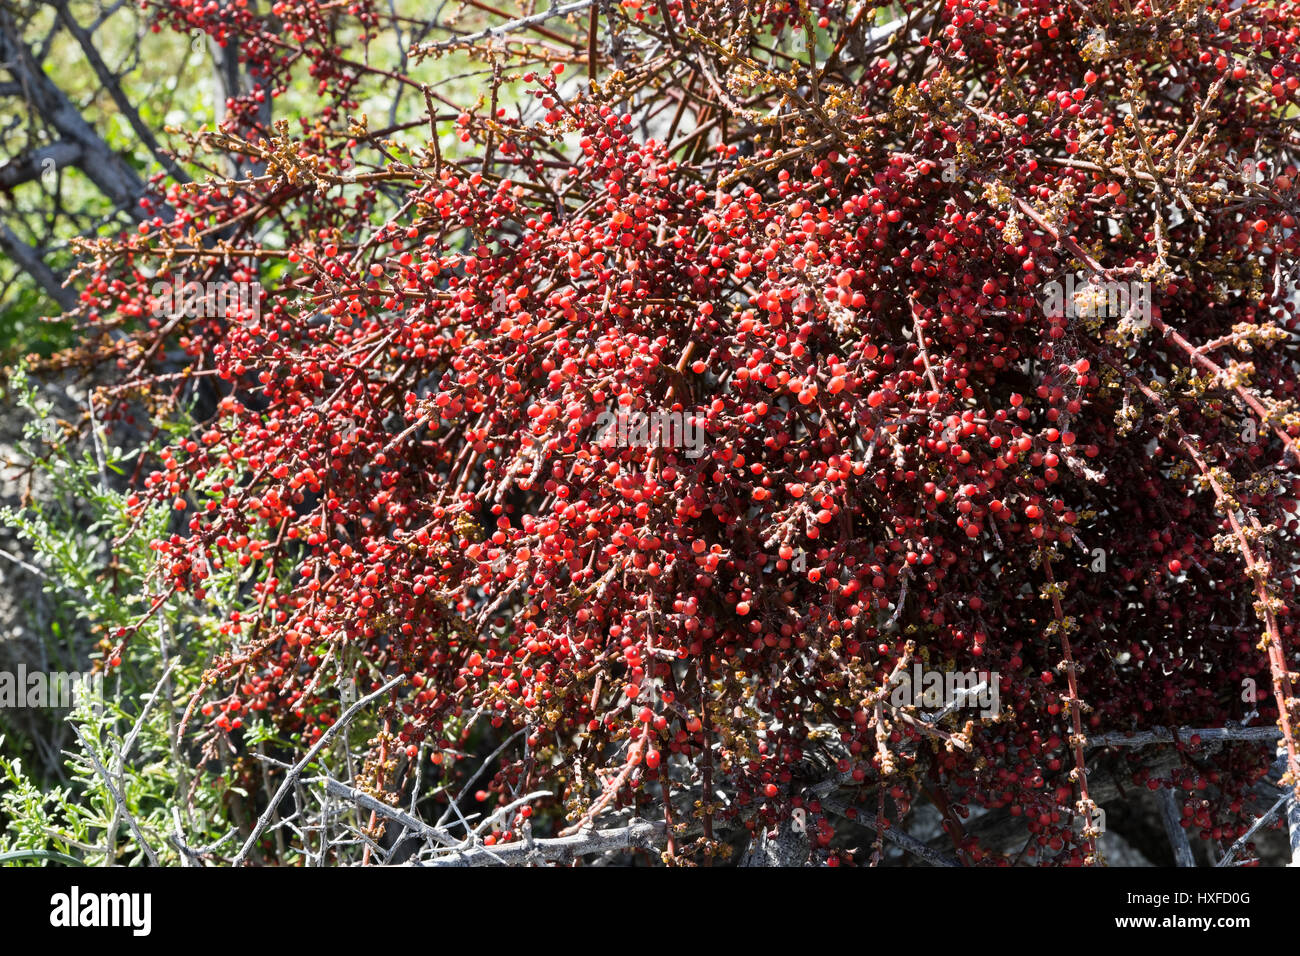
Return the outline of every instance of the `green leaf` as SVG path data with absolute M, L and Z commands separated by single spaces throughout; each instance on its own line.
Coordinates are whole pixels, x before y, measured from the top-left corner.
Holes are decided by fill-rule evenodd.
M 32 849 L 0 853 L 0 865 L 28 860 L 44 860 L 71 866 L 85 866 L 84 862 L 73 857 L 59 852 L 46 850 Z

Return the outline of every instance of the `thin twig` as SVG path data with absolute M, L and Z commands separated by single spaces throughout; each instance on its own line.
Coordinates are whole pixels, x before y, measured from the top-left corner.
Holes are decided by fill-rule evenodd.
M 1162 823 L 1173 850 L 1176 863 L 1179 868 L 1190 868 L 1196 865 L 1185 830 L 1181 822 L 1181 818 L 1172 789 L 1162 788 L 1155 793 L 1160 810 Z
M 1185 744 L 1194 738 L 1199 738 L 1199 744 L 1203 745 L 1231 741 L 1267 742 L 1279 739 L 1281 734 L 1276 727 L 1268 726 L 1255 727 L 1193 728 L 1179 728 L 1176 733 L 1177 740 Z M 1130 733 L 1109 733 L 1090 736 L 1087 742 L 1089 747 L 1131 747 L 1135 748 L 1175 742 L 1175 735 L 1166 728 L 1156 727 L 1149 730 Z
M 136 840 L 152 866 L 158 866 L 158 860 L 151 846 L 145 839 L 135 819 L 126 806 L 125 800 L 113 783 L 110 775 L 75 723 L 69 722 L 74 734 L 91 761 L 96 771 L 103 780 L 118 809 L 130 828 Z M 113 850 L 110 845 L 107 851 L 111 854 Z
M 303 757 L 289 772 L 255 825 L 251 833 L 232 862 L 232 866 L 242 866 L 256 842 L 268 825 L 277 807 L 305 769 L 323 749 L 328 742 L 366 705 L 406 680 L 406 675 L 399 675 L 372 693 L 360 699 L 347 709 L 334 724 L 329 727 Z
M 602 831 L 588 829 L 569 836 L 547 839 L 523 840 L 490 847 L 483 846 L 451 851 L 427 860 L 416 861 L 411 865 L 437 867 L 488 866 L 533 863 L 567 863 L 587 854 L 636 849 L 654 849 L 656 839 L 666 830 L 663 822 L 633 821 L 625 826 Z

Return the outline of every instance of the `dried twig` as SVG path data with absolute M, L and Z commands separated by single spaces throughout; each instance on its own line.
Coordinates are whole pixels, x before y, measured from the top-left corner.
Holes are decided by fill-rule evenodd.
M 347 725 L 354 716 L 368 704 L 407 679 L 406 675 L 399 675 L 378 689 L 355 702 L 321 736 L 298 763 L 292 767 L 258 820 L 249 836 L 232 862 L 233 867 L 243 865 L 256 842 L 269 824 L 277 806 L 296 782 L 301 774 L 337 733 Z
M 585 829 L 571 835 L 548 839 L 518 841 L 491 847 L 481 846 L 453 850 L 429 859 L 416 861 L 411 865 L 437 867 L 450 866 L 455 867 L 503 865 L 537 863 L 569 863 L 584 855 L 634 849 L 654 850 L 659 837 L 666 831 L 663 822 L 638 820 L 621 827 L 605 830 Z
M 1267 742 L 1279 739 L 1282 735 L 1274 726 L 1258 726 L 1260 727 L 1180 728 L 1176 731 L 1177 741 L 1187 744 L 1198 737 L 1200 745 L 1234 741 Z M 1090 736 L 1087 741 L 1088 747 L 1130 747 L 1135 748 L 1175 742 L 1175 733 L 1163 727 L 1156 727 L 1149 730 L 1130 733 L 1109 733 Z
M 1176 865 L 1181 868 L 1195 867 L 1195 862 L 1185 830 L 1182 824 L 1173 790 L 1169 788 L 1161 788 L 1156 795 L 1165 832 L 1173 849 Z
M 140 847 L 152 866 L 159 866 L 155 852 L 143 835 L 134 817 L 127 808 L 124 798 L 112 781 L 111 776 L 75 722 L 69 722 L 74 734 L 110 793 L 119 812 L 126 821 Z M 111 844 L 108 848 L 108 853 L 113 853 Z

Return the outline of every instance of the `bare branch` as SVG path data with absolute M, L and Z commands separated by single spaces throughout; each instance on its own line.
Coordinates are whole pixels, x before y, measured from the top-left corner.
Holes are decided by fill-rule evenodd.
M 39 178 L 51 163 L 56 167 L 64 167 L 77 164 L 82 156 L 82 150 L 79 145 L 68 140 L 60 140 L 12 159 L 0 166 L 0 188 L 11 189 L 21 184 Z
M 666 830 L 664 823 L 639 820 L 622 827 L 605 830 L 586 829 L 570 836 L 535 840 L 524 840 L 491 847 L 482 846 L 459 850 L 450 850 L 439 856 L 414 862 L 409 865 L 435 867 L 467 867 L 521 864 L 566 863 L 589 854 L 633 849 L 654 850 L 658 839 Z
M 164 152 L 152 132 L 143 121 L 139 113 L 123 92 L 119 78 L 115 76 L 103 60 L 95 46 L 90 32 L 73 17 L 66 1 L 58 4 L 58 16 L 77 41 L 96 76 L 117 107 L 120 113 L 144 145 L 172 178 L 178 182 L 189 182 L 190 178 L 171 157 Z
M 44 263 L 39 252 L 25 243 L 5 224 L 0 221 L 0 250 L 29 275 L 66 311 L 75 308 L 77 304 L 77 295 L 74 290 L 65 287 L 55 273 Z
M 73 732 L 113 799 L 118 811 L 126 821 L 140 847 L 152 866 L 158 866 L 158 860 L 154 851 L 143 835 L 134 817 L 127 808 L 124 798 L 112 781 L 111 777 L 94 750 L 90 745 L 75 722 L 69 722 Z M 110 855 L 114 852 L 111 842 L 106 851 Z
M 354 716 L 368 704 L 407 679 L 405 675 L 399 675 L 368 695 L 358 700 L 341 715 L 321 736 L 298 763 L 292 767 L 258 820 L 252 831 L 233 861 L 232 866 L 242 866 L 259 837 L 269 824 L 277 806 L 294 785 L 301 774 L 338 732 L 346 726 Z
M 1178 741 L 1188 745 L 1194 736 L 1199 738 L 1199 744 L 1203 745 L 1233 741 L 1240 741 L 1264 743 L 1279 739 L 1282 735 L 1275 727 L 1269 726 L 1256 727 L 1192 728 L 1181 728 L 1176 731 Z M 1131 733 L 1111 733 L 1092 736 L 1087 739 L 1088 747 L 1142 747 L 1175 742 L 1174 734 L 1165 728 L 1158 727 L 1150 730 Z
M 1182 824 L 1173 790 L 1169 788 L 1161 788 L 1156 795 L 1165 832 L 1173 849 L 1176 865 L 1181 868 L 1195 867 L 1195 862 L 1185 829 Z
M 575 2 L 552 7 L 545 11 L 525 17 L 515 19 L 488 29 L 449 40 L 419 44 L 412 48 L 412 55 L 419 55 L 438 50 L 450 49 L 492 38 L 504 36 L 510 33 L 542 24 L 552 19 L 584 10 L 592 5 L 592 0 L 575 0 Z

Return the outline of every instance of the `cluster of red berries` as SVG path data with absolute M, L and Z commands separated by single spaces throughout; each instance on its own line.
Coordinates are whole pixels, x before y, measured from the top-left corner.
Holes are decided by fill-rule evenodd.
M 340 115 L 366 77 L 312 4 L 276 3 L 275 12 L 168 0 L 159 24 L 238 40 L 276 87 L 301 56 L 333 102 L 292 145 L 304 166 L 372 175 L 280 181 L 271 190 L 179 188 L 158 199 L 172 211 L 125 240 L 84 293 L 99 316 L 137 317 L 136 351 L 121 360 L 147 386 L 151 342 L 165 332 L 221 382 L 215 412 L 155 465 L 140 501 L 172 504 L 179 525 L 155 547 L 172 591 L 208 601 L 205 583 L 219 568 L 250 568 L 248 601 L 222 610 L 231 651 L 213 666 L 227 695 L 202 712 L 229 734 L 254 713 L 310 740 L 337 714 L 334 679 L 411 675 L 388 711 L 394 743 L 411 759 L 424 747 L 447 772 L 476 719 L 525 733 L 480 796 L 548 783 L 577 815 L 601 801 L 759 828 L 806 807 L 816 846 L 832 844 L 834 820 L 804 791 L 815 759 L 888 818 L 928 797 L 955 820 L 977 805 L 1025 816 L 1036 862 L 1081 862 L 1074 718 L 1085 734 L 1241 720 L 1243 680 L 1285 691 L 1295 638 L 1297 320 L 1281 278 L 1296 250 L 1294 172 L 1276 135 L 1300 99 L 1300 4 L 1219 2 L 1190 18 L 1138 2 L 1091 24 L 1081 7 L 1052 0 L 947 0 L 930 25 L 851 67 L 844 38 L 873 22 L 828 4 L 806 20 L 838 52 L 818 83 L 780 85 L 789 61 L 736 47 L 723 4 L 622 5 L 619 30 L 665 33 L 724 72 L 743 62 L 752 105 L 685 144 L 656 110 L 566 82 L 561 65 L 506 76 L 538 110 L 468 109 L 455 122 L 473 159 L 375 165 L 374 139 Z M 268 252 L 253 237 L 275 222 L 279 271 L 255 314 L 167 325 L 149 315 L 150 266 L 192 232 L 237 225 L 234 279 L 255 280 Z M 891 675 L 912 656 L 932 670 L 993 672 L 1002 702 L 996 717 L 957 710 L 943 742 L 880 699 Z M 1242 833 L 1241 795 L 1268 767 L 1262 747 L 1198 754 L 1169 783 L 1189 794 L 1188 824 L 1216 841 Z M 678 414 L 703 446 L 598 443 L 596 422 L 607 412 Z M 1082 269 L 1145 300 L 1148 314 L 1044 305 L 1047 287 Z M 742 125 L 740 116 L 798 101 L 788 129 Z M 972 838 L 954 837 L 965 860 L 997 862 Z M 383 31 L 383 16 L 356 5 L 357 31 Z M 1259 721 L 1286 717 L 1264 690 Z M 766 26 L 805 12 L 790 2 Z

